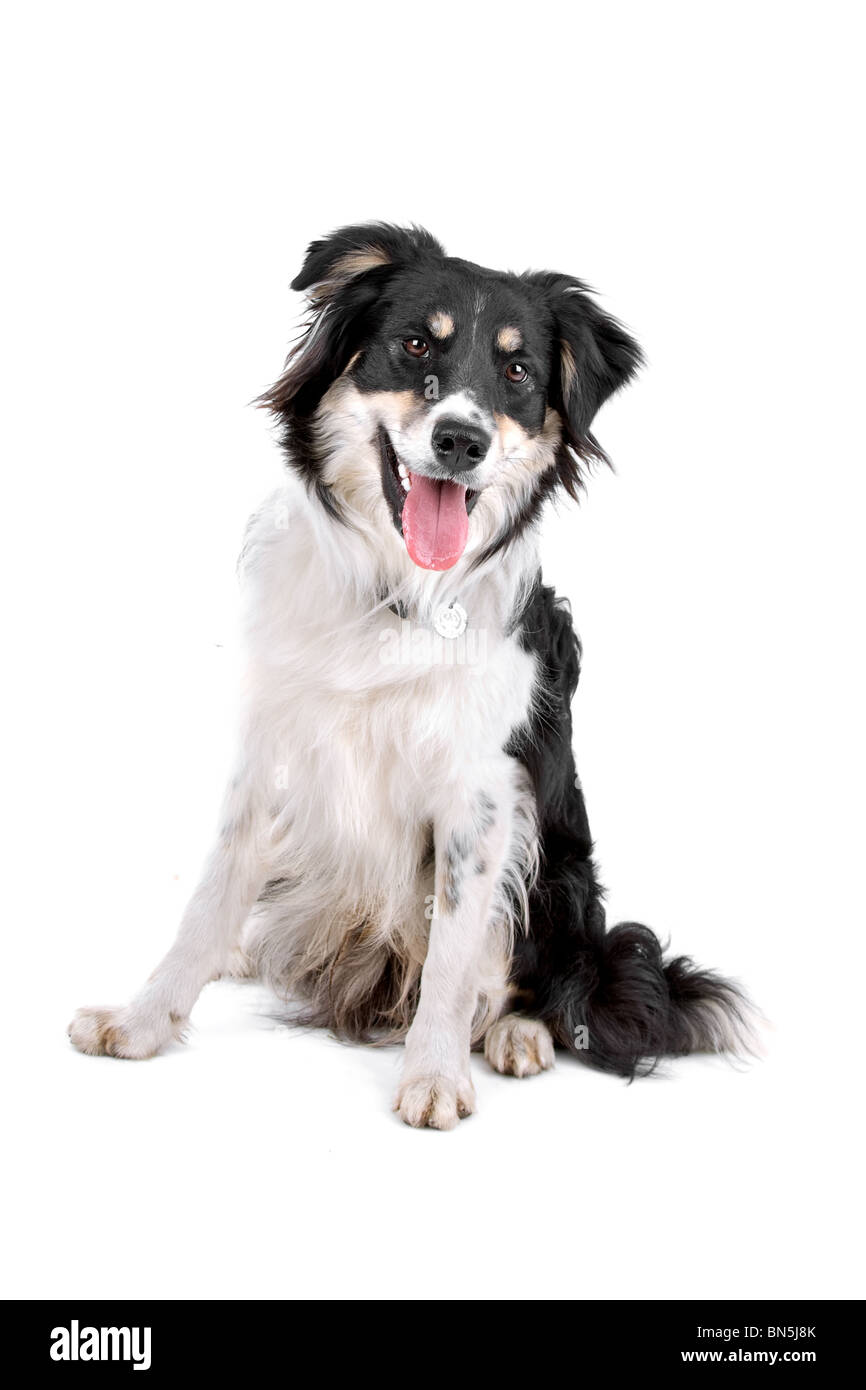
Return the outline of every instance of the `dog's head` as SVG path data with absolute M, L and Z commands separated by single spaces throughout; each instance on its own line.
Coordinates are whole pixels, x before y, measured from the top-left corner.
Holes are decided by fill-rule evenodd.
M 499 273 L 448 256 L 425 230 L 370 224 L 347 228 L 312 244 L 292 288 L 309 294 L 310 321 L 281 378 L 261 400 L 283 420 L 290 459 L 315 488 L 323 504 L 351 525 L 353 517 L 402 537 L 412 562 L 428 570 L 449 570 L 466 552 L 478 561 L 504 545 L 532 521 L 546 496 L 559 484 L 574 494 L 586 461 L 605 457 L 589 430 L 601 403 L 632 377 L 641 360 L 639 348 L 622 326 L 599 309 L 580 280 L 554 273 Z

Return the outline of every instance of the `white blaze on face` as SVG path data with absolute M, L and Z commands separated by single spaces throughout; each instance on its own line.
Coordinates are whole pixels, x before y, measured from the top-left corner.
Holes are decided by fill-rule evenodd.
M 481 408 L 470 392 L 460 391 L 438 399 L 435 405 L 423 411 L 404 429 L 398 429 L 391 439 L 403 463 L 411 470 L 430 471 L 437 461 L 433 441 L 433 435 L 437 425 L 443 419 L 480 428 L 493 435 L 494 429 L 493 417 Z
M 462 556 L 468 540 L 469 520 L 466 502 L 467 487 L 457 480 L 433 479 L 420 470 L 439 464 L 433 442 L 434 433 L 439 422 L 445 418 L 457 428 L 461 425 L 490 428 L 484 414 L 469 393 L 459 392 L 442 399 L 418 421 L 417 436 L 406 449 L 403 439 L 396 442 L 397 451 L 408 472 L 409 489 L 403 506 L 402 529 L 410 559 L 421 568 L 440 571 L 452 568 Z M 412 467 L 417 458 L 418 467 Z

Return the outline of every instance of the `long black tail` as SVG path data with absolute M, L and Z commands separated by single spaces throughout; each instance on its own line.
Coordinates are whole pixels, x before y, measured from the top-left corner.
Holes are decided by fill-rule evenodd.
M 519 1006 L 547 1024 L 559 1046 L 569 1049 L 589 1065 L 630 1078 L 651 1072 L 662 1058 L 698 1052 L 731 1052 L 740 1055 L 750 1050 L 749 1003 L 737 985 L 712 971 L 696 968 L 687 956 L 665 960 L 659 939 L 646 925 L 625 922 L 607 931 L 600 890 L 590 858 L 582 858 L 578 847 L 548 835 L 540 878 L 530 897 L 530 931 L 516 942 L 512 973 Z

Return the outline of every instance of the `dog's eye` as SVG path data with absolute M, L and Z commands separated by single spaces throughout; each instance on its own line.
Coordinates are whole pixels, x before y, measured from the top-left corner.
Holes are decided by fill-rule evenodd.
M 520 363 L 512 363 L 506 368 L 505 373 L 507 379 L 513 383 L 521 383 L 527 379 L 528 373 L 526 368 Z
M 409 338 L 403 341 L 403 347 L 407 354 L 415 358 L 422 358 L 427 356 L 429 352 L 429 348 L 428 344 L 424 339 L 418 338 Z

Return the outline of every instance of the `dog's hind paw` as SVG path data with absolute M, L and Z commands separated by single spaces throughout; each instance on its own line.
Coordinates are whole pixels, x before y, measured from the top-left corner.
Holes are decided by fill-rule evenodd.
M 441 1130 L 449 1130 L 455 1128 L 459 1120 L 472 1114 L 475 1110 L 476 1100 L 474 1089 L 468 1077 L 456 1081 L 444 1076 L 408 1077 L 400 1084 L 394 1106 L 404 1123 L 416 1128 L 428 1127 Z
M 154 1056 L 166 1042 L 182 1037 L 187 1020 L 173 1015 L 157 1022 L 142 1020 L 129 1008 L 91 1008 L 78 1009 L 68 1028 L 68 1034 L 73 1044 L 79 1051 L 92 1056 L 103 1055 L 128 1059 L 145 1059 Z
M 258 969 L 253 959 L 242 946 L 236 946 L 231 949 L 223 969 L 216 975 L 216 979 L 252 980 L 258 977 Z
M 487 1032 L 484 1043 L 484 1054 L 491 1066 L 499 1073 L 521 1077 L 537 1074 L 554 1066 L 554 1046 L 552 1036 L 544 1023 L 512 1013 L 500 1019 Z

